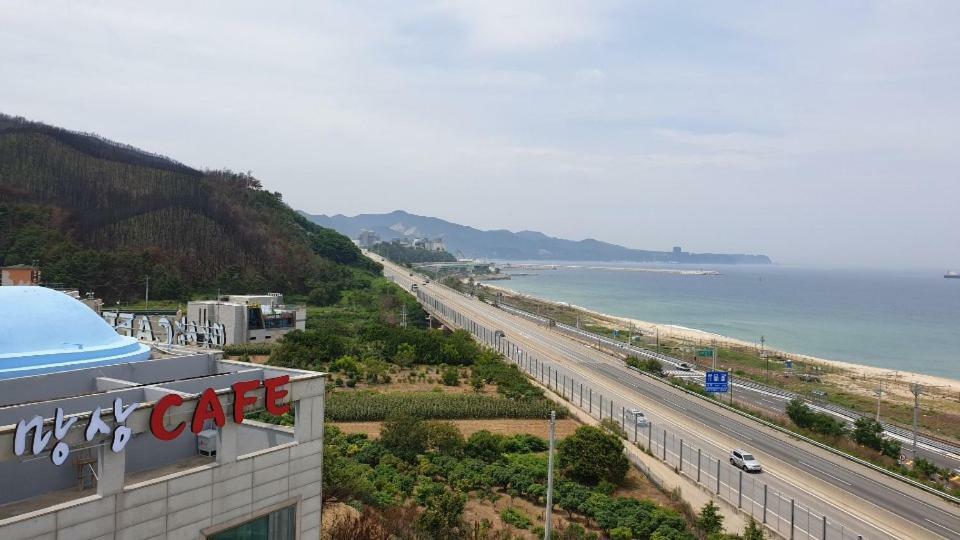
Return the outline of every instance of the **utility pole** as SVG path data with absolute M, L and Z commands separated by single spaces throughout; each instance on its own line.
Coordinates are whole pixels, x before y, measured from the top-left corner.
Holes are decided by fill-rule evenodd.
M 656 344 L 657 352 L 659 355 L 660 351 L 659 330 L 659 325 L 656 328 Z
M 915 461 L 917 457 L 917 444 L 918 434 L 919 416 L 920 396 L 923 391 L 922 385 L 918 383 L 911 383 L 911 392 L 915 395 L 915 400 L 913 422 L 913 456 Z
M 712 348 L 712 370 L 716 372 L 717 364 L 717 349 L 715 341 Z
M 150 280 L 149 276 L 146 276 L 146 280 L 145 299 L 145 309 L 149 309 L 149 280 Z
M 760 340 L 761 344 L 761 358 L 765 360 L 766 366 L 766 371 L 769 372 L 769 360 L 766 355 L 764 347 L 765 343 L 765 337 L 762 335 Z
M 876 420 L 879 424 L 880 420 L 881 395 L 883 394 L 882 380 L 881 378 L 878 388 L 873 391 L 877 396 L 877 405 Z
M 546 496 L 545 520 L 544 531 L 544 540 L 551 540 L 552 517 L 553 495 L 553 471 L 555 440 L 555 433 L 556 415 L 555 411 L 551 411 L 550 418 L 548 465 L 547 491 Z

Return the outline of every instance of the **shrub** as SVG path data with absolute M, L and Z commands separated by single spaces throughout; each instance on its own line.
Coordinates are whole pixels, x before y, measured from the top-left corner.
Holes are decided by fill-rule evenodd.
M 532 523 L 530 519 L 523 511 L 513 507 L 507 507 L 500 512 L 500 516 L 503 521 L 508 524 L 521 529 L 528 529 Z
M 855 421 L 852 435 L 855 442 L 881 452 L 884 455 L 891 457 L 895 459 L 899 457 L 901 449 L 900 442 L 883 438 L 883 428 L 881 424 L 873 419 L 865 417 L 860 417 Z
M 603 429 L 590 426 L 581 426 L 570 436 L 560 441 L 558 448 L 558 464 L 567 476 L 591 485 L 603 480 L 618 484 L 629 469 L 629 464 L 623 453 L 623 443 L 617 436 Z
M 706 536 L 721 533 L 723 529 L 723 523 L 724 519 L 715 503 L 711 500 L 702 507 L 697 520 L 697 525 Z
M 243 343 L 239 344 L 233 344 L 225 345 L 223 349 L 225 355 L 230 356 L 255 355 L 270 355 L 276 345 L 273 343 Z
M 632 356 L 625 360 L 626 364 L 637 369 L 655 374 L 656 375 L 663 376 L 663 371 L 662 364 L 657 360 L 649 358 L 640 359 Z
M 429 434 L 425 423 L 420 419 L 409 414 L 396 413 L 384 423 L 380 439 L 381 444 L 395 455 L 407 461 L 412 461 L 417 455 L 426 452 Z
M 440 422 L 435 421 L 426 423 L 427 439 L 427 445 L 429 449 L 445 455 L 455 456 L 459 456 L 463 455 L 465 443 L 464 439 L 459 429 L 453 424 L 449 422 Z
M 458 386 L 459 384 L 460 374 L 458 369 L 454 367 L 448 367 L 443 371 L 442 378 L 443 384 L 449 386 Z
M 487 430 L 481 430 L 474 433 L 468 438 L 465 448 L 465 453 L 467 456 L 487 462 L 494 462 L 501 458 L 501 449 L 504 440 L 503 436 L 494 434 Z
M 789 402 L 786 408 L 786 413 L 796 426 L 801 428 L 808 429 L 817 433 L 835 437 L 843 436 L 846 431 L 845 423 L 826 413 L 815 412 L 809 407 L 799 398 L 795 398 Z

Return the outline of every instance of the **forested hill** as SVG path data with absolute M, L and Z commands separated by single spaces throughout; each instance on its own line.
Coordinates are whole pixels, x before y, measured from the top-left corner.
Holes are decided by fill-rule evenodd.
M 352 282 L 377 269 L 347 238 L 330 229 L 316 225 L 286 206 L 279 193 L 268 192 L 254 176 L 223 170 L 199 171 L 176 161 L 91 134 L 80 133 L 0 114 L 0 265 L 41 263 L 43 281 L 95 292 L 109 301 L 130 299 L 141 295 L 148 275 L 153 298 L 183 298 L 198 292 L 221 291 L 234 293 L 274 291 L 304 294 L 315 288 L 349 288 Z

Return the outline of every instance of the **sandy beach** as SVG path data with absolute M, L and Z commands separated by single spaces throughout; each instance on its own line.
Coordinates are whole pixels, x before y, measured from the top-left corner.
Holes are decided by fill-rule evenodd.
M 827 359 L 766 347 L 767 352 L 781 357 L 820 365 L 858 375 L 870 380 L 883 380 L 888 385 L 888 391 L 899 394 L 901 398 L 910 396 L 909 383 L 918 383 L 942 395 L 960 396 L 960 380 L 953 379 L 900 370 L 893 370 L 866 365 Z M 506 293 L 539 302 L 575 309 L 589 314 L 599 320 L 622 327 L 633 327 L 648 335 L 659 332 L 661 339 L 671 339 L 696 343 L 713 343 L 720 346 L 733 346 L 758 348 L 759 344 L 722 335 L 676 325 L 664 324 L 602 313 L 570 303 L 551 300 L 518 292 L 502 286 L 485 284 L 484 287 L 501 290 Z

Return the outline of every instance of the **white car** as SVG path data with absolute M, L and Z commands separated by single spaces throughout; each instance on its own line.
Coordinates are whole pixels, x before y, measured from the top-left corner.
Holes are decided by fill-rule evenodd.
M 762 467 L 759 461 L 751 454 L 739 449 L 734 449 L 732 452 L 729 460 L 731 464 L 748 472 L 762 472 Z
M 686 371 L 690 371 L 694 368 L 693 367 L 692 365 L 686 362 L 682 362 L 678 364 L 677 368 L 680 370 Z
M 649 420 L 646 418 L 644 413 L 638 409 L 628 409 L 628 414 L 634 417 L 635 423 L 638 426 L 645 426 L 649 425 Z

